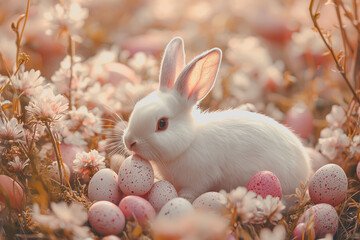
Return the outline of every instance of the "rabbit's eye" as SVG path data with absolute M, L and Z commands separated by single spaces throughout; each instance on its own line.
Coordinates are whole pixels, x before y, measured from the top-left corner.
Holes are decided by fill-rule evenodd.
M 162 118 L 158 120 L 157 127 L 157 131 L 162 131 L 166 130 L 166 129 L 168 125 L 168 119 L 166 118 Z

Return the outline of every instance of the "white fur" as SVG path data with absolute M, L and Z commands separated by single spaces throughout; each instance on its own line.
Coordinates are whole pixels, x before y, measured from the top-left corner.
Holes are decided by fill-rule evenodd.
M 163 178 L 171 182 L 179 192 L 179 195 L 191 201 L 204 192 L 223 189 L 230 190 L 238 186 L 246 186 L 250 178 L 259 171 L 268 170 L 274 173 L 280 180 L 284 194 L 292 194 L 299 185 L 307 180 L 311 172 L 309 160 L 307 154 L 298 138 L 288 129 L 274 120 L 261 114 L 237 110 L 222 111 L 206 113 L 200 111 L 197 107 L 197 103 L 208 94 L 214 84 L 221 58 L 221 50 L 213 49 L 199 56 L 189 63 L 181 73 L 176 73 L 173 68 L 171 73 L 166 73 L 166 68 L 161 70 L 163 76 L 174 76 L 177 80 L 172 79 L 160 81 L 159 90 L 146 97 L 137 103 L 131 115 L 124 137 L 124 144 L 128 149 L 131 143 L 136 142 L 136 144 L 131 150 L 143 158 L 151 160 L 158 170 Z M 173 59 L 173 61 L 182 61 L 183 53 L 182 41 L 171 41 L 166 49 L 172 49 L 171 53 L 166 50 L 163 62 L 167 59 Z M 156 131 L 157 121 L 163 117 L 168 117 L 169 126 L 165 131 Z M 165 66 L 172 66 L 168 61 Z M 178 53 L 173 49 L 179 49 Z M 172 57 L 168 54 L 176 54 Z

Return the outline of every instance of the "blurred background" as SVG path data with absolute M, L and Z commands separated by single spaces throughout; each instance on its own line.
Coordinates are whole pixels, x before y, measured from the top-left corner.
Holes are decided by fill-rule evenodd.
M 26 69 L 40 70 L 42 75 L 62 93 L 67 94 L 63 87 L 65 70 L 72 42 L 73 61 L 78 64 L 74 71 L 74 89 L 81 85 L 85 65 L 87 77 L 92 79 L 92 86 L 82 87 L 86 94 L 80 94 L 76 101 L 86 101 L 87 105 L 94 107 L 99 104 L 107 104 L 126 118 L 135 101 L 157 87 L 159 67 L 162 55 L 167 43 L 175 36 L 184 37 L 187 62 L 203 51 L 215 47 L 221 48 L 224 54 L 221 68 L 215 88 L 202 105 L 211 109 L 235 107 L 248 103 L 258 111 L 265 113 L 280 121 L 284 121 L 285 113 L 293 106 L 297 104 L 299 111 L 309 111 L 315 116 L 311 121 L 315 127 L 315 136 L 326 123 L 321 120 L 334 102 L 340 104 L 348 97 L 342 93 L 343 81 L 340 74 L 336 72 L 332 58 L 326 52 L 326 48 L 319 35 L 314 31 L 309 12 L 309 1 L 297 0 L 255 0 L 251 1 L 239 0 L 216 1 L 212 0 L 147 0 L 108 0 L 98 1 L 66 0 L 62 1 L 32 0 L 22 43 L 22 50 L 31 58 L 26 64 Z M 0 49 L 9 68 L 13 69 L 16 54 L 15 35 L 10 26 L 26 11 L 26 1 L 9 1 L 1 0 L 0 5 Z M 342 43 L 334 6 L 329 2 L 320 1 L 319 25 L 329 31 L 334 49 L 338 52 L 342 47 Z M 349 41 L 354 42 L 356 37 L 355 30 L 347 28 Z M 0 73 L 5 75 L 6 71 L 2 63 Z M 302 137 L 309 138 L 313 135 L 309 133 L 304 133 Z M 349 24 L 344 17 L 344 25 Z

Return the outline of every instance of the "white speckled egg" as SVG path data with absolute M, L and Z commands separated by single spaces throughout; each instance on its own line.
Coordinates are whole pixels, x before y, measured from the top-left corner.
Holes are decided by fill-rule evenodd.
M 172 184 L 167 181 L 163 180 L 162 180 L 155 182 L 152 187 L 148 194 L 147 199 L 151 204 L 158 213 L 164 205 L 169 201 L 174 198 L 178 197 L 176 190 Z
M 49 176 L 51 176 L 51 178 L 59 182 L 60 182 L 60 177 L 58 165 L 57 161 L 53 161 L 51 165 L 48 166 Z M 68 168 L 67 164 L 63 163 L 65 168 L 66 173 L 68 178 L 69 181 L 71 176 L 71 175 L 69 167 Z M 65 180 L 65 176 L 63 168 L 61 167 L 62 176 L 63 182 L 63 183 L 67 182 Z
M 119 207 L 124 214 L 125 218 L 128 219 L 132 219 L 135 217 L 139 224 L 143 224 L 149 220 L 155 217 L 156 214 L 154 209 L 152 205 L 146 200 L 145 199 L 138 196 L 134 196 L 130 195 L 131 196 L 127 196 L 120 201 Z
M 222 212 L 220 211 L 224 210 L 225 206 L 224 204 L 227 202 L 226 197 L 222 194 L 218 192 L 207 192 L 197 197 L 192 204 L 195 209 L 199 208 L 204 209 L 208 209 L 217 211 Z
M 360 162 L 358 162 L 356 172 L 358 178 L 360 181 Z
M 118 206 L 110 202 L 106 201 L 98 201 L 93 204 L 89 209 L 88 214 L 90 224 L 94 230 L 100 234 L 105 235 L 112 235 L 110 234 L 116 235 L 122 232 L 124 228 L 125 224 L 125 218 L 123 214 Z
M 321 203 L 314 206 L 313 206 L 307 210 L 305 212 L 299 219 L 299 223 L 303 223 L 308 221 L 313 214 L 315 215 L 314 222 L 314 227 L 315 233 L 317 238 L 323 237 L 327 234 L 332 234 L 333 236 L 336 232 L 338 227 L 338 216 L 336 211 L 334 207 L 330 205 L 325 203 Z
M 122 192 L 128 195 L 143 195 L 147 193 L 151 188 L 154 182 L 154 173 L 152 167 L 148 161 L 139 157 L 133 155 L 125 159 L 121 166 L 119 170 L 118 177 L 119 186 Z
M 121 196 L 120 190 L 118 186 L 118 177 L 116 173 L 112 170 L 108 168 L 106 168 L 98 171 L 91 179 L 89 183 L 88 190 L 88 195 L 91 201 L 98 201 L 102 200 L 109 201 L 115 204 L 118 204 L 120 200 Z
M 347 177 L 345 173 L 341 167 L 335 164 L 327 164 L 322 167 L 316 171 L 311 180 L 309 184 L 309 193 L 312 201 L 316 203 L 327 203 L 335 206 L 342 202 L 346 196 L 348 186 L 348 182 Z
M 269 171 L 260 171 L 252 177 L 251 178 L 248 183 L 247 188 L 248 191 L 252 191 L 256 193 L 264 198 L 268 195 L 270 195 L 274 197 L 279 197 L 280 200 L 282 196 L 282 191 L 280 182 L 276 175 L 273 173 Z
M 193 211 L 194 208 L 193 207 L 191 203 L 187 200 L 183 198 L 177 197 L 178 198 L 174 198 L 165 204 L 162 208 L 159 213 L 159 217 L 166 217 L 175 218 L 188 212 Z

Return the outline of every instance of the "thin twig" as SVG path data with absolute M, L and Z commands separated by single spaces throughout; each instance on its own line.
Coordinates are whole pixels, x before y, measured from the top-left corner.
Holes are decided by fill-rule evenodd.
M 72 89 L 73 71 L 73 60 L 74 50 L 73 41 L 69 32 L 68 33 L 68 42 L 69 46 L 70 64 L 70 71 L 69 88 L 69 110 L 73 109 L 72 108 Z
M 335 8 L 337 16 L 339 23 L 339 25 L 343 42 L 344 46 L 345 56 L 344 67 L 345 71 L 347 69 L 346 65 L 346 61 L 347 53 L 346 55 L 347 50 L 346 46 L 348 46 L 351 51 L 352 55 L 354 51 L 350 43 L 345 30 L 343 26 L 341 15 L 340 13 L 338 1 L 335 1 Z
M 16 44 L 17 48 L 16 55 L 16 65 L 18 69 L 19 67 L 19 55 L 21 46 L 21 42 L 25 28 L 27 21 L 29 12 L 30 4 L 30 0 L 27 1 L 27 6 L 25 14 L 25 16 L 20 17 L 17 23 L 16 30 L 16 32 L 14 28 L 13 30 L 15 31 L 16 35 Z M 19 34 L 19 27 L 20 23 L 24 18 L 24 23 L 22 27 L 22 29 L 20 35 Z
M 63 169 L 67 184 L 70 186 L 70 185 L 65 168 L 65 166 L 64 166 L 60 152 L 60 150 L 54 136 L 50 126 L 48 122 L 45 122 L 45 126 L 47 129 L 50 136 L 51 141 L 55 151 L 55 154 L 58 165 L 60 179 L 61 185 L 63 182 L 63 180 L 61 168 L 63 168 Z
M 340 73 L 344 79 L 347 85 L 351 91 L 354 97 L 360 106 L 360 100 L 351 84 L 350 83 L 347 77 L 346 73 L 343 68 L 340 64 L 332 48 L 326 40 L 317 22 L 317 17 L 318 19 L 319 14 L 317 11 L 314 16 L 313 11 L 314 0 L 312 0 L 310 1 L 309 10 L 312 21 L 322 40 L 331 54 L 333 58 L 336 65 L 337 69 Z

